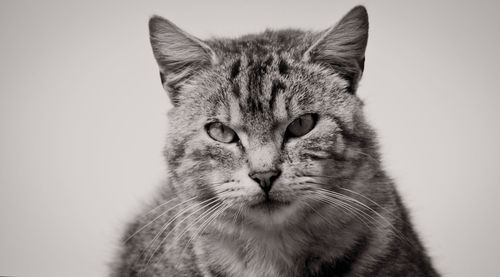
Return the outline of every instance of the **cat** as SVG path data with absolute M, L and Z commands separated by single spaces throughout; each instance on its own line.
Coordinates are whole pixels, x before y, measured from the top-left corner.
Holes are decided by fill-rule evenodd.
M 362 100 L 355 94 L 363 72 L 368 35 L 368 17 L 365 7 L 356 6 L 334 26 L 321 32 L 309 32 L 291 29 L 264 32 L 235 39 L 212 39 L 203 41 L 187 33 L 166 19 L 154 15 L 149 21 L 150 39 L 154 55 L 159 66 L 161 82 L 173 104 L 168 114 L 170 128 L 164 153 L 168 166 L 168 182 L 161 187 L 153 202 L 130 226 L 124 237 L 121 251 L 112 271 L 112 276 L 198 276 L 243 277 L 362 276 L 439 276 L 412 226 L 406 210 L 393 184 L 381 165 L 375 133 L 364 118 Z

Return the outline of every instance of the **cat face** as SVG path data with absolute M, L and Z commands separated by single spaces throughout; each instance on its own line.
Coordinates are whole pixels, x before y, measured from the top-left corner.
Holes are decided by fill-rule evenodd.
M 176 182 L 177 191 L 186 197 L 196 197 L 201 201 L 212 201 L 222 207 L 257 221 L 280 223 L 286 222 L 292 215 L 325 202 L 324 193 L 352 178 L 359 165 L 359 153 L 368 144 L 362 139 L 367 131 L 362 119 L 360 100 L 354 95 L 363 67 L 367 35 L 366 12 L 353 10 L 335 27 L 318 34 L 295 31 L 267 32 L 259 36 L 250 36 L 235 40 L 218 40 L 203 42 L 185 33 L 164 19 L 153 18 L 150 24 L 153 49 L 159 64 L 163 83 L 174 105 L 169 114 L 170 128 L 166 154 L 170 170 Z

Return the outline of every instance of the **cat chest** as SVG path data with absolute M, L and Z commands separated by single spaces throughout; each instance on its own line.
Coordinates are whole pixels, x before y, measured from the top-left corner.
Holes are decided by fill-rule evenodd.
M 241 277 L 291 277 L 290 272 L 292 268 L 296 268 L 296 261 L 295 257 L 297 252 L 296 246 L 292 243 L 289 245 L 285 245 L 275 242 L 266 242 L 266 244 L 249 241 L 244 243 L 233 241 L 221 240 L 211 247 L 210 251 L 206 253 L 207 260 L 210 270 L 214 276 Z

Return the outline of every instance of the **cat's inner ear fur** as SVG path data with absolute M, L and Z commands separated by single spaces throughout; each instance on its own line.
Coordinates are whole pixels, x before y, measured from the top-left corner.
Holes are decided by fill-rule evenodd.
M 348 92 L 354 94 L 364 69 L 365 53 L 368 37 L 368 17 L 366 9 L 362 6 L 357 6 L 349 12 L 334 26 L 320 33 L 319 37 L 304 54 L 303 61 L 321 64 L 331 68 L 349 82 Z
M 173 104 L 178 106 L 179 102 L 179 92 L 185 82 L 195 75 L 201 70 L 217 63 L 217 57 L 215 53 L 209 46 L 199 39 L 185 32 L 168 20 L 158 16 L 153 16 L 149 22 L 150 41 L 152 46 L 153 52 L 160 69 L 160 77 L 164 88 L 167 92 Z

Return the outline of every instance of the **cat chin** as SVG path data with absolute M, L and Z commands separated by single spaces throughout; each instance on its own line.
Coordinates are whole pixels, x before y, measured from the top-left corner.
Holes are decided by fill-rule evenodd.
M 253 221 L 253 222 L 266 228 L 274 228 L 290 224 L 297 220 L 297 214 L 300 209 L 300 205 L 296 202 L 288 202 L 270 201 L 272 202 L 263 201 L 263 202 L 252 204 L 248 207 L 247 212 L 246 212 L 249 219 Z

